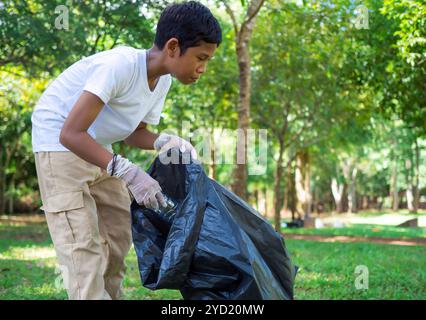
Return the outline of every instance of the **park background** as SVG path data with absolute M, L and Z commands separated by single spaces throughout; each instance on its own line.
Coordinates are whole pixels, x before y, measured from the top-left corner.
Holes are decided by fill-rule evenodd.
M 294 263 L 300 267 L 295 286 L 295 299 L 426 299 L 426 3 L 420 0 L 342 0 L 322 1 L 282 0 L 201 1 L 210 7 L 222 26 L 223 41 L 209 65 L 206 73 L 196 85 L 184 86 L 175 81 L 168 95 L 160 125 L 151 129 L 155 131 L 170 130 L 185 136 L 184 128 L 186 123 L 212 141 L 209 159 L 222 152 L 235 159 L 235 138 L 237 130 L 267 129 L 267 143 L 256 143 L 255 151 L 267 150 L 265 172 L 253 175 L 250 166 L 204 161 L 203 165 L 209 176 L 232 190 L 260 212 L 283 236 Z M 159 15 L 170 1 L 112 0 L 74 1 L 0 0 L 0 299 L 66 299 L 52 245 L 43 215 L 31 145 L 31 113 L 42 92 L 58 74 L 80 58 L 121 45 L 151 48 Z M 171 290 L 149 291 L 140 284 L 135 255 L 132 248 L 126 260 L 129 268 L 124 284 L 126 299 L 181 299 L 180 292 Z M 156 155 L 152 152 L 138 150 L 117 142 L 113 149 L 147 169 Z M 368 271 L 367 287 L 356 286 L 361 270 Z M 305 228 L 288 228 L 301 222 L 305 222 Z

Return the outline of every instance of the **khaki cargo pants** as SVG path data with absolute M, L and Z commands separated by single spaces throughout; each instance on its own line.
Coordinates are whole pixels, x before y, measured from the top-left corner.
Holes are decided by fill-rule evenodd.
M 131 246 L 130 195 L 123 181 L 108 175 L 107 171 L 87 162 L 71 152 L 60 152 L 38 152 L 34 154 L 40 192 L 50 234 L 54 244 L 65 287 L 70 299 L 120 299 L 122 294 L 121 287 L 126 268 L 124 260 Z

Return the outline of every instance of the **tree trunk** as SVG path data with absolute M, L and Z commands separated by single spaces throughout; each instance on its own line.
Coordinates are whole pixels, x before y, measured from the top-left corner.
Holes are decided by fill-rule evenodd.
M 280 215 L 281 210 L 282 202 L 281 181 L 283 177 L 283 164 L 282 166 L 284 147 L 284 142 L 280 140 L 279 151 L 279 155 L 278 160 L 276 164 L 276 168 L 274 186 L 274 225 L 277 232 L 281 232 L 281 213 Z
M 288 165 L 290 166 L 290 170 L 289 189 L 288 193 L 289 195 L 288 199 L 289 203 L 289 208 L 291 212 L 292 220 L 293 221 L 296 219 L 296 208 L 297 200 L 295 184 L 295 171 L 291 163 Z M 298 218 L 300 218 L 300 216 L 297 217 Z
M 4 153 L 3 146 L 2 144 L 0 147 L 0 214 L 3 214 L 5 211 L 5 173 L 6 169 L 4 166 L 3 157 Z
M 407 207 L 410 212 L 414 212 L 414 205 L 413 186 L 412 167 L 412 163 L 411 159 L 407 159 L 405 163 L 406 169 L 406 182 L 407 186 L 406 191 Z
M 283 205 L 284 211 L 288 211 L 289 196 L 289 192 L 291 181 L 291 165 L 288 165 L 286 169 L 286 175 L 284 195 Z
M 338 183 L 336 178 L 332 178 L 331 188 L 333 197 L 334 199 L 336 208 L 336 212 L 339 213 L 343 212 L 342 200 L 343 198 L 344 184 L 340 184 Z
M 268 215 L 268 204 L 267 193 L 267 189 L 265 186 L 263 189 L 264 205 L 264 214 L 266 218 Z
M 11 193 L 8 198 L 8 212 L 9 214 L 13 214 L 14 210 L 14 203 L 15 185 L 15 179 L 16 173 L 14 173 L 11 178 L 10 182 L 10 186 L 9 191 L 10 189 Z
M 356 160 L 353 158 L 348 158 L 342 163 L 343 169 L 343 173 L 346 180 L 348 186 L 347 199 L 347 212 L 351 213 L 356 212 L 356 181 L 357 169 L 355 163 Z
M 4 213 L 6 210 L 6 202 L 7 198 L 6 196 L 7 178 L 6 171 L 9 166 L 11 158 L 14 153 L 14 151 L 15 147 L 12 147 L 9 149 L 8 150 L 6 146 L 5 152 L 5 156 L 4 169 L 2 179 L 2 187 L 4 188 L 2 192 L 3 196 L 3 200 L 1 208 L 1 212 Z
M 305 216 L 306 218 L 310 217 L 311 213 L 312 198 L 311 185 L 311 167 L 309 151 L 307 149 L 304 153 L 305 160 L 304 162 L 305 166 L 304 175 L 304 188 L 306 197 L 305 206 Z
M 217 180 L 217 166 L 215 162 L 215 150 L 214 146 L 211 150 L 212 159 L 209 170 L 210 175 L 213 180 Z
M 296 155 L 296 163 L 295 184 L 297 199 L 297 204 L 296 209 L 304 218 L 308 218 L 310 214 L 311 199 L 310 182 L 310 172 L 309 157 L 307 149 L 302 151 L 298 151 Z
M 313 205 L 313 211 L 318 214 L 322 211 L 320 210 L 319 209 L 319 200 L 320 202 L 319 196 L 320 198 L 319 193 L 320 191 L 317 185 L 315 184 L 314 183 L 313 194 L 313 201 L 312 199 Z
M 247 163 L 246 165 L 247 157 L 247 130 L 249 127 L 249 116 L 250 102 L 251 84 L 250 59 L 248 49 L 248 41 L 238 44 L 237 45 L 238 64 L 240 73 L 239 80 L 240 90 L 238 108 L 238 126 L 239 132 L 237 140 L 237 165 L 234 174 L 234 180 L 233 189 L 235 193 L 243 199 L 247 199 Z
M 356 200 L 356 182 L 357 168 L 353 167 L 352 170 L 350 177 L 349 187 L 348 194 L 348 212 L 350 213 L 354 213 L 357 211 Z
M 303 175 L 303 163 L 302 156 L 300 151 L 298 151 L 296 157 L 295 178 L 296 203 L 296 212 L 303 217 L 303 210 L 304 196 Z
M 415 147 L 415 159 L 414 176 L 415 180 L 414 189 L 414 198 L 413 209 L 413 213 L 417 213 L 419 208 L 420 197 L 419 180 L 419 176 L 420 156 L 420 152 L 417 139 L 416 137 L 414 141 Z
M 397 181 L 398 173 L 397 169 L 398 161 L 397 157 L 394 151 L 392 151 L 392 166 L 391 181 L 390 194 L 391 200 L 391 204 L 393 211 L 398 211 L 399 207 L 399 199 Z M 395 143 L 393 143 L 393 147 L 395 148 L 396 147 Z
M 364 210 L 368 208 L 368 196 L 364 195 L 362 196 L 361 209 Z
M 248 6 L 244 21 L 239 28 L 237 24 L 235 15 L 226 0 L 223 2 L 232 19 L 236 38 L 236 50 L 239 73 L 239 99 L 237 108 L 238 114 L 238 126 L 239 132 L 237 142 L 237 164 L 234 170 L 234 178 L 232 188 L 235 193 L 243 199 L 247 199 L 247 131 L 249 127 L 250 113 L 251 77 L 251 68 L 249 48 L 250 39 L 253 31 L 257 15 L 265 0 L 251 0 Z

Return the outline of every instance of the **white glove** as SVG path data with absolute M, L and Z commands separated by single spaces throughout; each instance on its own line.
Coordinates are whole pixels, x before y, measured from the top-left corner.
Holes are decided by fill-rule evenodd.
M 113 175 L 125 181 L 127 186 L 131 192 L 137 203 L 151 209 L 158 210 L 159 206 L 158 201 L 162 207 L 166 207 L 167 205 L 165 200 L 162 194 L 162 190 L 158 182 L 149 175 L 127 159 L 117 154 L 115 162 Z M 108 174 L 112 176 L 112 169 L 113 159 L 108 163 L 107 170 Z
M 178 147 L 181 152 L 189 151 L 190 152 L 193 159 L 197 159 L 197 153 L 194 147 L 193 147 L 191 143 L 186 140 L 179 137 L 179 136 L 162 133 L 159 137 L 155 140 L 153 145 L 155 150 L 164 152 L 172 148 L 177 147 Z

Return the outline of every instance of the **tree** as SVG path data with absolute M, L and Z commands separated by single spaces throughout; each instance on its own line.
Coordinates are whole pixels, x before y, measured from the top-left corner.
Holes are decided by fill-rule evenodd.
M 8 203 L 8 212 L 14 212 L 14 201 L 17 196 L 17 187 L 20 182 L 25 182 L 26 186 L 33 190 L 36 189 L 36 181 L 34 163 L 31 150 L 30 132 L 31 124 L 31 108 L 37 99 L 40 93 L 40 88 L 44 86 L 45 82 L 41 80 L 26 78 L 22 76 L 22 71 L 18 68 L 9 68 L 8 72 L 4 71 L 0 71 L 0 76 L 2 80 L 3 91 L 0 94 L 0 204 L 0 212 L 4 212 Z
M 125 44 L 144 47 L 151 44 L 154 36 L 152 31 L 154 21 L 145 17 L 142 11 L 156 13 L 164 6 L 164 1 L 145 1 L 141 0 L 131 1 L 119 0 L 105 1 L 58 1 L 22 0 L 12 1 L 1 1 L 0 10 L 0 67 L 11 65 L 20 65 L 33 76 L 40 73 L 47 73 L 51 76 L 62 70 L 82 57 L 104 50 L 110 49 L 119 44 Z M 62 28 L 61 17 L 66 11 L 69 21 L 67 30 Z
M 426 5 L 424 1 L 402 0 L 384 0 L 383 5 L 379 10 L 389 22 L 393 24 L 393 42 L 387 42 L 387 46 L 394 48 L 396 55 L 383 57 L 380 51 L 376 53 L 387 61 L 387 70 L 389 74 L 389 81 L 385 84 L 384 97 L 384 103 L 389 107 L 388 114 L 396 113 L 410 128 L 417 128 L 420 135 L 426 135 L 426 108 L 425 104 L 426 98 Z
M 237 59 L 239 72 L 239 99 L 237 107 L 238 117 L 238 128 L 241 129 L 237 141 L 237 164 L 234 173 L 233 191 L 243 199 L 247 199 L 247 144 L 246 140 L 247 136 L 247 132 L 250 122 L 250 106 L 251 84 L 251 67 L 249 47 L 251 38 L 258 13 L 266 0 L 245 0 L 240 2 L 246 10 L 241 23 L 238 21 L 237 16 L 228 1 L 221 1 L 225 7 L 226 11 L 229 15 L 233 24 L 236 48 Z
M 258 30 L 263 32 L 256 33 L 253 39 L 253 48 L 255 67 L 253 72 L 254 84 L 252 119 L 258 126 L 266 128 L 272 133 L 276 148 L 276 170 L 274 176 L 274 199 L 275 225 L 279 230 L 281 209 L 283 204 L 282 182 L 286 170 L 296 158 L 295 188 L 293 190 L 297 191 L 298 212 L 302 217 L 310 214 L 311 191 L 309 146 L 313 145 L 322 140 L 326 140 L 331 127 L 341 124 L 342 119 L 352 116 L 355 103 L 346 101 L 352 96 L 345 87 L 339 87 L 339 70 L 345 57 L 341 54 L 342 44 L 340 30 L 332 28 L 334 19 L 331 8 L 314 3 L 310 6 L 299 6 L 281 1 L 274 1 L 268 5 L 258 21 Z

